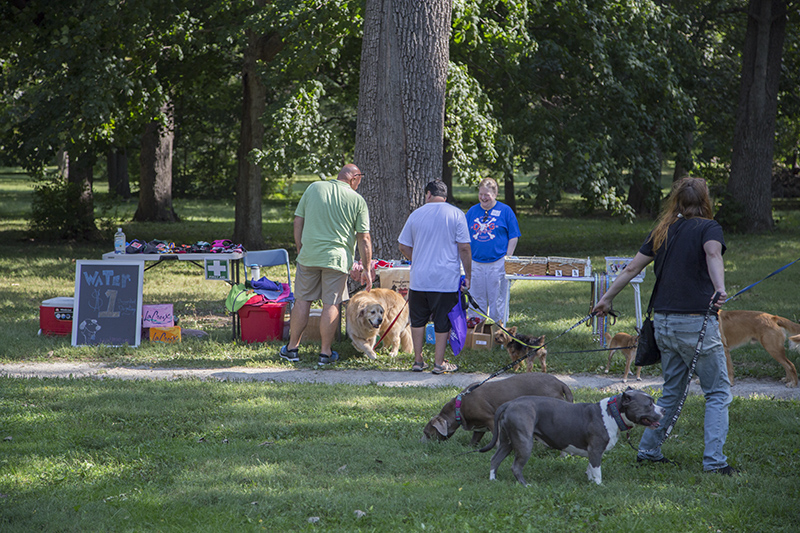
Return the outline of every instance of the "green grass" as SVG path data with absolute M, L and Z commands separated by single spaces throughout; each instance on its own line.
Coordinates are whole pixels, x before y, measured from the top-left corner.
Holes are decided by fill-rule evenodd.
M 800 465 L 797 440 L 798 402 L 736 398 L 731 408 L 731 431 L 726 450 L 743 475 L 732 478 L 702 474 L 702 398 L 691 396 L 665 452 L 681 465 L 636 466 L 634 452 L 623 440 L 603 458 L 603 486 L 586 480 L 586 458 L 566 457 L 538 445 L 526 468 L 529 489 L 517 484 L 510 471 L 511 458 L 502 463 L 496 483 L 488 481 L 489 454 L 469 453 L 469 434 L 460 430 L 446 443 L 420 444 L 422 427 L 457 390 L 450 388 L 431 389 L 260 383 L 144 382 L 72 380 L 21 380 L 0 378 L 3 448 L 0 458 L 0 531 L 297 531 L 319 529 L 330 531 L 682 531 L 791 531 L 796 527 L 796 503 L 800 494 L 796 473 Z M 575 401 L 598 401 L 603 393 L 578 389 Z M 632 443 L 640 438 L 641 428 L 633 430 Z M 316 526 L 307 521 L 318 516 Z
M 744 474 L 732 479 L 701 474 L 703 398 L 691 396 L 665 452 L 681 466 L 636 467 L 633 451 L 623 441 L 604 457 L 602 487 L 585 479 L 586 460 L 537 448 L 525 471 L 532 487 L 525 489 L 514 482 L 507 459 L 495 484 L 488 481 L 488 454 L 467 454 L 469 435 L 461 431 L 447 443 L 424 445 L 419 442 L 422 427 L 457 390 L 450 386 L 438 389 L 255 383 L 0 379 L 0 531 L 300 531 L 599 531 L 794 531 L 797 520 L 800 404 L 766 398 L 736 398 L 731 408 L 731 430 L 725 452 Z M 39 303 L 46 298 L 73 295 L 75 259 L 97 259 L 111 248 L 111 232 L 105 244 L 34 242 L 24 236 L 31 191 L 23 175 L 0 173 L 0 362 L 99 361 L 111 364 L 204 367 L 289 367 L 275 355 L 280 342 L 250 345 L 231 342 L 230 322 L 223 305 L 227 284 L 203 280 L 196 266 L 170 263 L 147 271 L 144 284 L 144 303 L 173 303 L 182 326 L 208 331 L 211 339 L 170 345 L 144 343 L 139 347 L 70 346 L 69 337 L 37 337 Z M 522 233 L 518 254 L 590 257 L 596 269 L 602 269 L 605 255 L 633 256 L 650 226 L 649 220 L 624 225 L 603 215 L 576 217 L 576 197 L 567 195 L 551 217 L 538 214 L 523 202 L 520 206 Z M 796 202 L 776 202 L 777 229 L 766 236 L 727 236 L 726 277 L 731 294 L 800 256 L 800 212 Z M 555 337 L 588 313 L 590 302 L 588 284 L 567 282 L 520 283 L 512 288 L 511 323 L 526 332 Z M 130 223 L 136 202 L 123 203 L 116 212 L 129 237 L 190 242 L 231 236 L 234 206 L 229 202 L 175 201 L 183 222 L 166 225 Z M 549 345 L 548 370 L 565 374 L 602 371 L 605 358 L 588 328 L 581 326 Z M 797 264 L 755 287 L 727 307 L 762 310 L 797 320 Z M 784 371 L 759 345 L 734 351 L 735 375 L 780 380 Z M 269 245 L 294 251 L 291 242 L 291 202 L 265 202 L 264 224 Z M 334 345 L 343 357 L 337 368 L 394 370 L 410 368 L 411 355 L 367 361 L 344 339 Z M 457 360 L 464 371 L 491 372 L 508 362 L 504 351 L 465 351 Z M 627 287 L 614 302 L 621 316 L 611 331 L 633 330 L 633 291 Z M 317 345 L 302 346 L 300 368 L 316 368 Z M 576 401 L 598 401 L 604 393 L 578 389 Z M 456 190 L 462 207 L 474 203 L 475 191 Z M 644 306 L 652 286 L 651 271 L 641 288 Z M 611 374 L 621 375 L 624 363 L 617 357 Z

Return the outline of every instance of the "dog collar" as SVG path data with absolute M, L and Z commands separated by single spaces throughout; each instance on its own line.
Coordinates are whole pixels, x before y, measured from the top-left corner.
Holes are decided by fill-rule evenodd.
M 461 411 L 462 395 L 460 392 L 455 399 L 455 413 L 456 427 L 461 424 L 462 419 L 461 415 Z
M 617 402 L 621 399 L 622 394 L 609 398 L 607 406 L 607 410 L 618 426 L 621 431 L 627 431 L 633 428 L 629 426 L 623 421 Z

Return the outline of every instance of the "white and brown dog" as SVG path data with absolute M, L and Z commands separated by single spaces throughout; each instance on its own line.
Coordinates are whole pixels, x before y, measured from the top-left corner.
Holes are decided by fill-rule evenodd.
M 726 355 L 728 373 L 731 384 L 733 384 L 733 366 L 730 351 L 731 350 L 749 343 L 760 343 L 773 358 L 784 367 L 786 375 L 783 379 L 787 387 L 796 387 L 798 383 L 798 375 L 795 365 L 787 358 L 785 344 L 788 335 L 790 349 L 800 350 L 800 324 L 779 316 L 757 311 L 737 310 L 719 310 L 720 332 Z
M 609 350 L 607 366 L 604 373 L 609 373 L 612 356 L 618 351 L 622 352 L 625 357 L 626 363 L 622 381 L 626 383 L 630 372 L 631 366 L 635 359 L 636 352 L 639 335 L 637 329 L 637 335 L 632 335 L 622 332 L 617 333 L 612 337 L 610 333 L 605 334 L 606 345 Z M 641 367 L 636 365 L 636 380 L 640 382 Z
M 478 451 L 486 452 L 499 442 L 497 450 L 491 459 L 490 480 L 495 480 L 499 464 L 514 450 L 515 456 L 511 470 L 519 482 L 527 487 L 522 471 L 530 456 L 534 440 L 538 440 L 551 448 L 589 458 L 589 464 L 586 471 L 589 480 L 601 485 L 601 462 L 603 454 L 615 445 L 621 432 L 629 430 L 636 424 L 653 428 L 658 427 L 664 414 L 664 409 L 654 403 L 653 398 L 643 392 L 630 389 L 618 395 L 604 399 L 597 403 L 570 403 L 548 397 L 524 396 L 500 405 L 495 415 L 493 440 Z

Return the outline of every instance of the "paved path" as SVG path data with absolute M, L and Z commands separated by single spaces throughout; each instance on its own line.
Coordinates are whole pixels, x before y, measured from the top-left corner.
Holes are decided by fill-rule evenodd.
M 286 368 L 260 368 L 244 367 L 222 368 L 163 368 L 144 366 L 124 367 L 107 365 L 103 363 L 16 363 L 12 364 L 0 364 L 0 375 L 18 378 L 83 378 L 132 380 L 136 379 L 169 380 L 189 378 L 228 381 L 259 381 L 365 385 L 370 384 L 393 387 L 410 386 L 424 386 L 431 387 L 452 386 L 463 387 L 486 378 L 488 374 L 459 372 L 446 375 L 434 375 L 429 372 L 339 370 L 331 367 L 321 370 L 302 370 Z M 623 390 L 628 386 L 639 389 L 650 388 L 660 389 L 664 383 L 661 378 L 647 377 L 637 382 L 634 377 L 624 384 L 620 378 L 586 374 L 568 375 L 554 374 L 571 388 L 592 388 L 613 393 Z M 779 380 L 747 379 L 736 380 L 732 390 L 735 396 L 749 397 L 756 395 L 772 398 L 800 400 L 800 388 L 787 388 Z M 689 393 L 700 394 L 702 390 L 693 382 Z

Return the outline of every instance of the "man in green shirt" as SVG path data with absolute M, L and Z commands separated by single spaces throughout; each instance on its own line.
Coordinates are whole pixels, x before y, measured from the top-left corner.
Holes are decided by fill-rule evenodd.
M 311 303 L 316 300 L 321 300 L 323 305 L 320 321 L 321 350 L 319 356 L 319 365 L 325 365 L 338 361 L 338 354 L 331 349 L 338 321 L 340 304 L 348 299 L 347 280 L 353 262 L 356 244 L 364 267 L 361 276 L 361 283 L 365 284 L 368 291 L 372 286 L 373 276 L 370 266 L 372 255 L 368 208 L 363 197 L 356 192 L 363 176 L 356 164 L 348 164 L 341 169 L 336 180 L 319 181 L 311 184 L 304 193 L 295 211 L 294 228 L 294 238 L 298 254 L 295 281 L 295 303 L 291 314 L 289 343 L 280 349 L 280 357 L 293 362 L 299 361 L 299 343 L 307 325 Z

